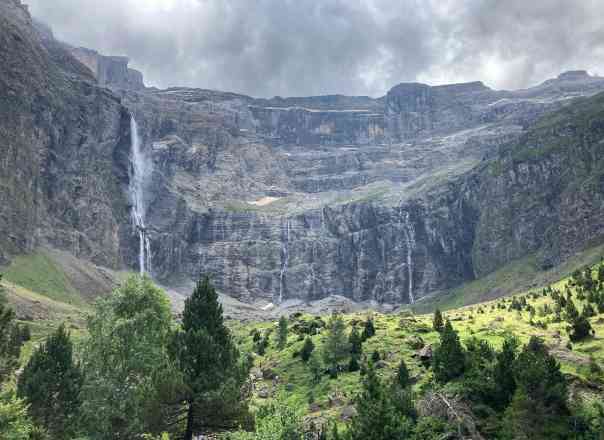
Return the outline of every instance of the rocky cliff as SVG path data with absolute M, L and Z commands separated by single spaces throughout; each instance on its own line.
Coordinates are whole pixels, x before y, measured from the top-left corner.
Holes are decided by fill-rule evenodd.
M 566 74 L 531 89 L 516 92 L 494 91 L 479 83 L 433 87 L 417 84 L 402 84 L 392 89 L 385 98 L 347 97 L 276 98 L 268 100 L 201 90 L 179 89 L 141 93 L 121 91 L 125 104 L 132 109 L 146 134 L 147 154 L 153 158 L 154 171 L 148 191 L 150 199 L 149 217 L 154 276 L 169 282 L 195 276 L 199 271 L 210 273 L 220 289 L 242 300 L 264 299 L 277 303 L 291 299 L 313 300 L 336 294 L 359 300 L 374 300 L 393 303 L 412 302 L 432 292 L 441 291 L 489 272 L 519 257 L 542 251 L 543 266 L 556 263 L 601 233 L 594 229 L 561 252 L 546 247 L 546 228 L 540 209 L 551 217 L 562 213 L 563 205 L 554 205 L 558 214 L 550 212 L 549 190 L 563 184 L 544 180 L 532 168 L 519 184 L 517 171 L 508 171 L 505 153 L 518 147 L 540 119 L 570 103 L 569 98 L 591 94 L 604 89 L 604 80 L 587 75 Z M 540 195 L 523 206 L 516 201 L 520 192 Z M 543 172 L 558 176 L 550 163 L 542 162 Z M 560 243 L 567 240 L 560 229 L 555 235 Z M 528 165 L 516 163 L 512 165 L 523 171 Z M 597 211 L 585 213 L 589 223 Z M 499 169 L 502 174 L 493 176 L 492 169 Z
M 411 83 L 396 85 L 382 98 L 338 96 L 259 99 L 231 93 L 189 88 L 146 89 L 140 75 L 129 70 L 126 58 L 107 57 L 86 49 L 76 49 L 56 42 L 48 32 L 32 31 L 31 19 L 16 0 L 2 0 L 2 58 L 12 62 L 0 68 L 2 109 L 1 120 L 3 159 L 0 170 L 2 212 L 0 228 L 4 258 L 46 243 L 104 265 L 138 269 L 139 235 L 131 220 L 132 201 L 127 192 L 132 179 L 130 116 L 134 117 L 141 141 L 141 154 L 147 162 L 142 190 L 150 273 L 160 281 L 174 286 L 208 272 L 221 291 L 248 302 L 261 298 L 276 303 L 341 295 L 354 299 L 404 304 L 484 275 L 517 258 L 536 253 L 543 267 L 558 264 L 574 251 L 602 237 L 602 165 L 600 161 L 604 101 L 597 93 L 604 90 L 604 79 L 580 71 L 568 72 L 535 87 L 518 91 L 495 91 L 479 82 L 438 86 Z
M 119 267 L 123 264 L 122 249 L 128 246 L 122 241 L 129 238 L 120 229 L 128 217 L 128 203 L 123 190 L 126 185 L 129 147 L 128 130 L 128 112 L 113 93 L 98 86 L 92 74 L 61 45 L 47 35 L 43 38 L 34 27 L 27 9 L 17 0 L 1 0 L 0 5 L 0 78 L 0 259 L 6 262 L 10 255 L 31 250 L 43 243 L 68 250 L 78 257 L 89 259 L 101 265 Z

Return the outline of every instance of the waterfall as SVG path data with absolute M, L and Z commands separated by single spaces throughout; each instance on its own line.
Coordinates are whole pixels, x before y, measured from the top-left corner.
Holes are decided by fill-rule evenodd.
M 403 230 L 405 237 L 407 252 L 406 260 L 407 264 L 408 276 L 408 295 L 409 303 L 413 304 L 415 301 L 413 293 L 413 264 L 412 253 L 415 246 L 415 234 L 412 225 L 409 220 L 409 213 L 401 211 L 402 223 Z
M 283 303 L 283 295 L 284 279 L 286 271 L 288 266 L 289 260 L 289 250 L 290 230 L 291 226 L 289 218 L 286 221 L 286 228 L 285 234 L 285 240 L 282 239 L 282 248 L 281 252 L 282 256 L 282 261 L 280 273 L 279 298 L 279 304 Z
M 144 192 L 145 183 L 151 168 L 149 162 L 141 150 L 141 144 L 138 131 L 138 126 L 133 116 L 131 115 L 130 125 L 131 133 L 131 151 L 129 177 L 130 178 L 129 191 L 129 195 L 132 207 L 131 214 L 133 227 L 139 238 L 139 269 L 141 274 L 150 272 L 150 242 L 145 223 L 146 207 L 145 205 Z

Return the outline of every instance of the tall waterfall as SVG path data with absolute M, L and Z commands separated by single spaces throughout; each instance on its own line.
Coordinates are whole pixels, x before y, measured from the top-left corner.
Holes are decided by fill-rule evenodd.
M 407 264 L 408 276 L 408 296 L 410 304 L 413 304 L 415 301 L 413 293 L 413 264 L 412 253 L 415 246 L 415 233 L 412 225 L 409 219 L 409 212 L 401 212 L 403 230 L 405 237 L 407 252 L 406 260 Z
M 139 268 L 141 275 L 151 271 L 150 262 L 150 242 L 145 223 L 146 209 L 144 195 L 144 190 L 146 179 L 150 172 L 151 167 L 149 162 L 141 150 L 141 144 L 138 131 L 138 126 L 132 114 L 130 123 L 131 133 L 130 182 L 129 189 L 129 195 L 132 207 L 131 212 L 133 227 L 139 238 Z
M 289 262 L 289 248 L 290 232 L 291 224 L 289 218 L 286 221 L 286 228 L 284 236 L 284 240 L 282 240 L 282 248 L 281 252 L 282 256 L 282 261 L 280 273 L 279 298 L 279 304 L 283 303 L 283 297 L 284 279 L 285 275 Z

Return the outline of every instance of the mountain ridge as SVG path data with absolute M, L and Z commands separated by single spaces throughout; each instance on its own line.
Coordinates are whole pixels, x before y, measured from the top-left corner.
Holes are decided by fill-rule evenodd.
M 527 150 L 519 147 L 548 114 L 576 106 L 575 98 L 588 97 L 604 90 L 604 79 L 573 70 L 527 90 L 495 91 L 480 82 L 434 86 L 403 82 L 378 99 L 340 95 L 260 99 L 228 92 L 176 87 L 163 90 L 145 87 L 143 78 L 129 69 L 127 60 L 57 43 L 51 33 L 38 30 L 17 0 L 2 0 L 4 58 L 22 60 L 21 75 L 0 69 L 0 79 L 18 94 L 0 93 L 2 101 L 19 100 L 18 114 L 0 117 L 7 158 L 0 170 L 1 198 L 6 210 L 0 221 L 2 259 L 47 245 L 113 269 L 137 269 L 138 235 L 130 220 L 130 116 L 136 118 L 143 152 L 153 164 L 144 190 L 152 276 L 166 284 L 193 279 L 202 271 L 212 276 L 218 289 L 242 301 L 311 301 L 339 294 L 355 301 L 407 303 L 485 275 L 510 262 L 537 251 L 545 267 L 558 264 L 572 253 L 603 233 L 599 225 L 601 187 L 597 187 L 594 203 L 573 204 L 573 196 L 586 197 L 580 179 L 560 180 L 561 156 L 536 164 L 501 159 L 506 151 Z M 553 209 L 550 196 L 571 212 L 580 212 L 594 227 L 582 236 L 572 224 L 577 219 Z M 597 152 L 600 139 L 592 138 L 591 144 L 579 143 L 576 152 Z M 37 53 L 45 69 L 31 70 L 37 64 L 22 57 L 26 53 Z M 28 121 L 21 137 L 15 136 L 15 117 Z M 32 77 L 49 87 L 22 88 Z M 548 137 L 553 144 L 568 133 L 561 130 Z M 33 182 L 30 199 L 17 196 Z M 544 196 L 532 199 L 523 185 Z M 589 127 L 571 133 L 578 141 Z M 539 228 L 543 217 L 549 222 L 548 232 Z M 527 207 L 514 200 L 522 194 Z M 19 39 L 28 43 L 15 52 Z M 577 161 L 576 166 L 585 169 L 586 161 Z M 601 98 L 591 100 L 599 109 Z

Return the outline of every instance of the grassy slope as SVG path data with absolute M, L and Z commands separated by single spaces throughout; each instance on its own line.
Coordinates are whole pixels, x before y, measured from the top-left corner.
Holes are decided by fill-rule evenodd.
M 413 310 L 417 313 L 426 313 L 431 312 L 436 308 L 443 310 L 457 308 L 490 300 L 504 296 L 525 291 L 532 287 L 545 285 L 570 275 L 576 268 L 596 264 L 604 253 L 604 245 L 598 245 L 577 253 L 562 264 L 552 269 L 545 271 L 540 270 L 535 263 L 535 257 L 531 256 L 514 261 L 494 272 L 480 279 L 466 283 L 444 294 L 430 296 L 415 304 Z
M 19 256 L 14 259 L 11 264 L 4 272 L 4 278 L 9 281 L 26 289 L 56 301 L 69 304 L 81 305 L 85 304 L 82 298 L 71 284 L 67 276 L 46 252 L 41 251 L 32 254 Z
M 590 355 L 604 368 L 604 315 L 600 314 L 590 320 L 597 336 L 575 344 L 571 351 L 565 347 L 568 341 L 565 322 L 548 324 L 547 329 L 529 325 L 529 313 L 503 310 L 494 307 L 500 301 L 510 302 L 510 298 L 492 301 L 448 311 L 444 315 L 450 319 L 463 341 L 473 336 L 488 340 L 494 347 L 499 348 L 506 334 L 513 333 L 524 343 L 533 335 L 537 335 L 545 340 L 552 352 L 561 362 L 563 371 L 585 379 L 588 371 L 588 364 Z M 257 388 L 266 387 L 285 394 L 287 400 L 310 413 L 308 397 L 312 394 L 320 408 L 313 416 L 339 416 L 343 405 L 330 406 L 329 395 L 339 394 L 347 404 L 358 390 L 360 376 L 358 372 L 341 374 L 335 381 L 325 376 L 319 384 L 313 386 L 308 367 L 298 358 L 294 358 L 293 353 L 301 349 L 303 342 L 291 331 L 287 346 L 282 352 L 275 348 L 274 336 L 266 355 L 255 359 L 255 366 L 262 369 L 271 368 L 280 378 L 279 384 L 275 387 L 272 380 L 263 381 Z M 415 335 L 421 336 L 427 345 L 438 342 L 438 334 L 431 330 L 432 315 L 411 315 L 405 312 L 395 315 L 373 314 L 378 333 L 364 344 L 364 353 L 369 356 L 376 349 L 385 355 L 387 367 L 379 371 L 381 375 L 392 376 L 401 358 L 405 359 L 411 373 L 417 380 L 415 387 L 419 389 L 430 380 L 431 372 L 423 367 L 414 355 L 417 351 L 405 342 L 406 338 Z M 254 328 L 262 330 L 272 327 L 276 329 L 276 323 L 247 324 L 233 323 L 234 332 L 244 351 L 252 351 L 250 331 Z M 528 302 L 536 308 L 546 303 L 553 307 L 553 301 L 547 296 L 532 300 L 526 291 Z M 366 319 L 366 314 L 345 315 L 346 322 Z M 319 354 L 324 335 L 312 336 Z M 567 277 L 551 285 L 561 290 L 567 284 Z M 535 320 L 549 319 L 552 315 L 543 318 L 537 315 Z M 576 301 L 579 311 L 584 305 Z M 262 399 L 256 398 L 256 403 L 261 403 Z M 308 315 L 302 319 L 313 319 Z

